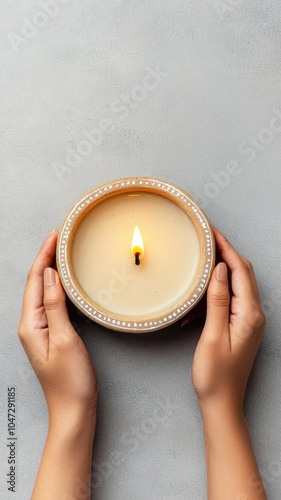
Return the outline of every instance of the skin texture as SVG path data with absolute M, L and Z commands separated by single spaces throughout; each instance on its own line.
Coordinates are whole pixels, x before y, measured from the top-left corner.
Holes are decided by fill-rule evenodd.
M 250 440 L 248 427 L 243 410 L 243 404 L 247 382 L 265 329 L 265 318 L 260 301 L 258 288 L 252 265 L 244 258 L 238 254 L 222 234 L 213 227 L 217 245 L 223 260 L 214 270 L 207 292 L 207 316 L 205 325 L 194 355 L 192 374 L 193 385 L 199 402 L 203 421 L 206 449 L 208 488 L 208 500 L 248 500 L 267 499 L 264 490 L 258 470 Z
M 76 499 L 81 498 L 88 500 L 91 496 L 90 480 L 92 449 L 96 421 L 97 387 L 97 379 L 90 356 L 81 339 L 70 323 L 65 302 L 65 295 L 57 273 L 53 270 L 44 271 L 47 283 L 53 278 L 55 285 L 43 286 L 44 269 L 50 267 L 54 259 L 57 236 L 56 230 L 45 241 L 28 275 L 27 283 L 24 295 L 22 315 L 19 328 L 19 336 L 27 355 L 43 389 L 47 404 L 49 416 L 49 429 L 46 443 L 31 500 Z
M 243 410 L 243 402 L 248 379 L 265 327 L 265 319 L 260 302 L 257 284 L 251 264 L 237 253 L 227 240 L 214 228 L 217 245 L 223 260 L 214 270 L 207 292 L 207 319 L 194 356 L 192 375 L 192 381 L 199 402 L 204 426 L 209 500 L 257 500 L 266 498 L 250 441 L 248 427 Z M 65 295 L 57 273 L 51 267 L 55 254 L 57 232 L 53 231 L 43 244 L 28 275 L 19 330 L 19 337 L 44 392 L 49 413 L 49 430 L 31 500 L 52 500 L 56 498 L 64 500 L 89 500 L 91 496 L 91 468 L 92 450 L 96 421 L 96 411 L 98 390 L 97 379 L 91 359 L 81 339 L 71 325 L 65 303 Z M 231 277 L 230 282 L 227 277 L 228 271 Z

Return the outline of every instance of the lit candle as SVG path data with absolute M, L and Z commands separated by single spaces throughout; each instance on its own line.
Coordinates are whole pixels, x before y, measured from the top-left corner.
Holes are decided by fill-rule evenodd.
M 139 265 L 142 258 L 143 258 L 144 252 L 144 248 L 143 241 L 140 230 L 138 226 L 136 226 L 134 230 L 134 232 L 132 242 L 131 251 L 134 257 L 135 263 L 137 265 Z
M 61 231 L 58 244 L 58 267 L 64 287 L 71 299 L 85 314 L 108 327 L 128 331 L 150 331 L 161 328 L 179 319 L 193 307 L 203 293 L 208 282 L 213 265 L 214 255 L 213 237 L 208 221 L 193 200 L 188 206 L 188 194 L 180 190 L 181 200 L 176 189 L 169 188 L 171 193 L 155 189 L 155 182 L 147 181 L 146 188 L 136 188 L 136 181 L 128 183 L 127 178 L 125 183 L 113 181 L 104 188 L 93 190 L 80 199 L 67 216 Z M 144 183 L 145 178 L 137 178 L 139 182 Z
M 175 303 L 190 287 L 198 270 L 200 255 L 200 247 L 197 232 L 190 218 L 179 206 L 163 196 L 145 193 L 126 193 L 111 197 L 95 206 L 82 220 L 75 233 L 72 249 L 72 261 L 74 270 L 80 285 L 92 301 L 114 313 L 128 317 L 149 315 L 159 312 Z M 142 229 L 143 238 L 146 243 L 145 257 L 139 267 L 134 264 L 134 260 L 128 257 L 133 229 L 136 221 Z M 133 255 L 136 251 L 143 252 L 139 244 L 133 244 Z

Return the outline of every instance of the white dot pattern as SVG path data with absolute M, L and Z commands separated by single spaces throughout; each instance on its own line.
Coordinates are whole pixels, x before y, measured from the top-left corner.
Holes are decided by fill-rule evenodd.
M 179 188 L 166 182 L 153 179 L 134 178 L 111 181 L 109 184 L 97 187 L 84 195 L 69 212 L 66 217 L 59 234 L 57 250 L 57 265 L 64 288 L 70 299 L 85 315 L 104 326 L 116 330 L 135 332 L 151 332 L 167 326 L 178 320 L 194 307 L 203 294 L 209 281 L 214 264 L 215 256 L 215 245 L 209 222 L 201 209 L 188 194 Z M 99 310 L 98 306 L 88 301 L 87 297 L 81 295 L 74 282 L 68 261 L 65 256 L 68 255 L 68 240 L 72 226 L 85 210 L 89 210 L 91 204 L 106 198 L 110 192 L 117 193 L 131 191 L 135 189 L 157 192 L 157 194 L 168 193 L 170 199 L 178 204 L 180 200 L 184 205 L 183 207 L 187 213 L 193 212 L 197 219 L 204 239 L 206 257 L 200 280 L 190 296 L 181 304 L 177 304 L 174 311 L 167 315 L 163 313 L 161 317 L 158 315 L 150 321 L 146 320 L 141 321 L 132 319 L 128 321 L 123 317 L 121 321 L 107 310 L 105 314 Z

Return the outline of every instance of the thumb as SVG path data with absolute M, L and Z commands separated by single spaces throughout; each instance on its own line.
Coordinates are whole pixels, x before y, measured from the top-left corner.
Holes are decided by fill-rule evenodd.
M 47 267 L 44 271 L 44 275 L 43 279 L 44 283 L 44 305 L 48 323 L 49 329 L 49 335 L 53 333 L 54 334 L 67 330 L 67 327 L 71 324 L 69 318 L 65 300 L 65 293 L 60 282 L 59 276 L 57 272 L 51 267 Z
M 228 284 L 228 270 L 225 263 L 221 261 L 215 268 L 207 292 L 207 312 L 206 325 L 207 329 L 210 329 L 215 332 L 216 336 L 220 337 L 229 325 L 229 314 L 230 296 Z

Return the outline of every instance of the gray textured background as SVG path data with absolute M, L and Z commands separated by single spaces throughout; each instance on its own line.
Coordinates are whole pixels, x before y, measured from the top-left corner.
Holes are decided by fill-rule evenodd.
M 107 179 L 134 174 L 158 176 L 179 184 L 197 198 L 211 219 L 254 264 L 268 318 L 268 325 L 247 393 L 246 409 L 258 462 L 261 468 L 269 499 L 281 499 L 281 450 L 280 397 L 281 383 L 280 300 L 280 147 L 281 125 L 280 73 L 280 0 L 172 0 L 69 1 L 44 18 L 38 2 L 27 0 L 16 3 L 2 0 L 1 5 L 1 256 L 2 295 L 1 304 L 1 444 L 0 497 L 29 500 L 46 435 L 47 413 L 41 390 L 17 338 L 17 329 L 26 274 L 42 240 L 54 226 L 58 227 L 71 204 L 86 190 Z M 192 389 L 190 376 L 192 359 L 200 331 L 198 324 L 182 332 L 178 326 L 151 336 L 133 337 L 107 331 L 80 318 L 77 326 L 92 355 L 100 380 L 99 418 L 94 451 L 95 485 L 93 496 L 96 500 L 190 500 L 206 498 L 204 447 L 199 409 Z M 5 482 L 7 470 L 6 386 L 16 384 L 18 389 L 18 493 L 8 495 Z M 71 169 L 66 164 L 67 147 L 83 149 L 84 132 L 97 128 L 104 117 L 112 120 L 111 128 L 92 149 Z M 145 76 L 155 68 L 165 73 L 146 94 L 142 89 Z M 226 174 L 229 165 L 236 168 L 235 175 Z M 119 109 L 127 94 L 131 99 Z M 33 23 L 46 24 L 37 29 Z

